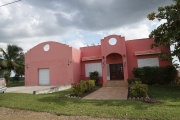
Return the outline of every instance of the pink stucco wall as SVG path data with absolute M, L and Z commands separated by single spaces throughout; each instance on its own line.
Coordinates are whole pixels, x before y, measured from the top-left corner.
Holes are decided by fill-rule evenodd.
M 80 81 L 81 77 L 81 51 L 77 49 L 73 48 L 72 49 L 72 53 L 73 61 L 72 59 L 73 65 L 73 83 L 78 83 Z
M 88 57 L 93 56 L 102 57 L 101 52 L 101 46 L 99 45 L 97 46 L 82 47 L 80 48 L 81 52 L 81 59 L 84 57 Z M 102 62 L 101 58 L 100 60 L 93 60 L 85 61 L 81 61 L 81 80 L 88 80 L 91 78 L 87 77 L 86 78 L 85 71 L 85 64 L 94 63 L 102 63 Z M 99 78 L 99 84 L 103 84 L 103 80 L 102 76 L 100 77 Z
M 149 55 L 145 55 L 135 56 L 135 51 L 144 51 L 149 50 L 151 49 L 150 46 L 153 42 L 153 39 L 147 38 L 143 39 L 130 40 L 126 41 L 126 49 L 128 54 L 127 55 L 128 68 L 128 72 L 129 78 L 130 78 L 134 77 L 132 71 L 134 67 L 138 67 L 137 63 L 137 59 L 152 58 L 158 58 L 159 60 L 159 66 L 173 65 L 172 64 L 172 62 L 166 61 L 162 61 L 160 57 L 159 58 L 159 54 Z M 162 47 L 157 47 L 152 49 L 154 50 L 160 49 L 162 51 L 160 52 L 165 52 L 170 51 L 170 47 L 168 45 L 167 47 L 161 46 Z
M 127 63 L 128 65 L 126 58 L 126 51 L 125 38 L 118 35 L 111 35 L 107 37 L 105 37 L 105 38 L 101 40 L 101 46 L 102 56 L 104 56 L 104 57 L 103 61 L 107 64 L 108 63 L 106 63 L 108 58 L 107 56 L 113 53 L 116 53 L 120 55 L 121 56 L 123 56 L 121 60 L 119 60 L 119 63 L 122 63 L 123 65 L 124 73 L 124 80 L 127 81 L 128 75 L 128 70 Z M 105 67 L 103 67 L 103 83 L 106 83 L 107 81 L 107 68 Z M 109 43 L 109 39 L 111 39 L 112 38 L 116 38 L 117 42 L 115 45 L 110 45 Z M 118 63 L 116 62 L 112 60 L 111 59 L 111 64 Z M 125 60 L 126 64 L 123 64 L 124 62 Z
M 148 55 L 135 55 L 135 51 L 144 51 L 151 50 L 149 46 L 153 43 L 153 39 L 148 39 L 150 38 L 144 39 L 130 40 L 126 41 L 124 37 L 117 35 L 111 35 L 106 37 L 101 40 L 101 45 L 93 46 L 89 46 L 80 48 L 80 50 L 70 47 L 67 45 L 56 42 L 45 42 L 38 45 L 29 50 L 25 55 L 25 85 L 28 86 L 39 85 L 38 69 L 49 68 L 50 72 L 50 85 L 60 85 L 76 83 L 82 80 L 86 80 L 90 77 L 86 77 L 85 70 L 85 64 L 94 63 L 101 63 L 102 67 L 102 77 L 99 77 L 99 83 L 102 84 L 106 83 L 108 78 L 107 75 L 107 64 L 123 64 L 124 77 L 124 81 L 127 81 L 127 79 L 133 77 L 132 70 L 133 68 L 138 66 L 137 63 L 137 59 L 146 58 L 159 58 L 159 65 L 162 66 L 168 65 L 172 65 L 172 62 L 162 61 L 158 54 Z M 160 49 L 161 53 L 162 52 L 170 51 L 170 47 L 165 47 L 161 46 L 163 47 L 159 47 L 152 49 L 155 50 Z M 115 45 L 110 45 L 108 40 L 114 37 L 117 41 Z M 44 46 L 48 43 L 50 47 L 49 51 L 44 51 Z M 87 59 L 92 58 L 94 59 Z
M 36 46 L 28 51 L 25 56 L 25 64 L 27 65 L 25 68 L 25 85 L 29 85 L 27 86 L 34 85 L 39 85 L 38 70 L 42 68 L 49 68 L 50 70 L 50 85 L 61 85 L 68 84 L 72 83 L 73 79 L 73 65 L 71 64 L 68 65 L 68 60 L 72 60 L 72 48 L 64 44 L 59 43 L 55 42 L 45 42 Z M 47 44 L 49 44 L 50 48 L 49 51 L 44 51 L 43 47 Z

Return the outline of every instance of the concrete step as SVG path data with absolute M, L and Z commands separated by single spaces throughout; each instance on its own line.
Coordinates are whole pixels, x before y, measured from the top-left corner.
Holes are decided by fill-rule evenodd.
M 111 80 L 107 81 L 107 83 L 103 84 L 103 87 L 127 87 L 128 86 L 128 82 L 124 82 L 124 80 Z

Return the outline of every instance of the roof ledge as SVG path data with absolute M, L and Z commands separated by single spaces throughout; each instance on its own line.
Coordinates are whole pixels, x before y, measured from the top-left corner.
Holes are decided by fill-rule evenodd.
M 102 56 L 90 56 L 88 57 L 84 57 L 83 56 L 82 61 L 84 61 L 97 60 L 103 59 L 102 58 Z
M 137 56 L 142 55 L 147 55 L 156 54 L 160 54 L 161 53 L 160 49 L 155 49 L 157 50 L 150 50 L 140 51 L 136 51 L 133 53 Z

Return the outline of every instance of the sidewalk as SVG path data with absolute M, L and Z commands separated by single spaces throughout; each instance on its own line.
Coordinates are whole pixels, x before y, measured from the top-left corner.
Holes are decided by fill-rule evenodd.
M 81 99 L 94 100 L 127 100 L 128 91 L 128 87 L 103 87 L 94 92 L 88 95 Z

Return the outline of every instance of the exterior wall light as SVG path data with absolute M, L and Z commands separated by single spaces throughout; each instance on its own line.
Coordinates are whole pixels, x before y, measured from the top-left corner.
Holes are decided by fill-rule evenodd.
M 27 67 L 25 68 L 28 68 L 28 64 L 24 65 Z
M 68 60 L 68 66 L 71 62 L 72 64 L 72 60 Z
M 116 57 L 113 53 L 112 58 L 112 59 L 116 59 Z
M 126 63 L 126 59 L 124 59 L 124 67 Z

